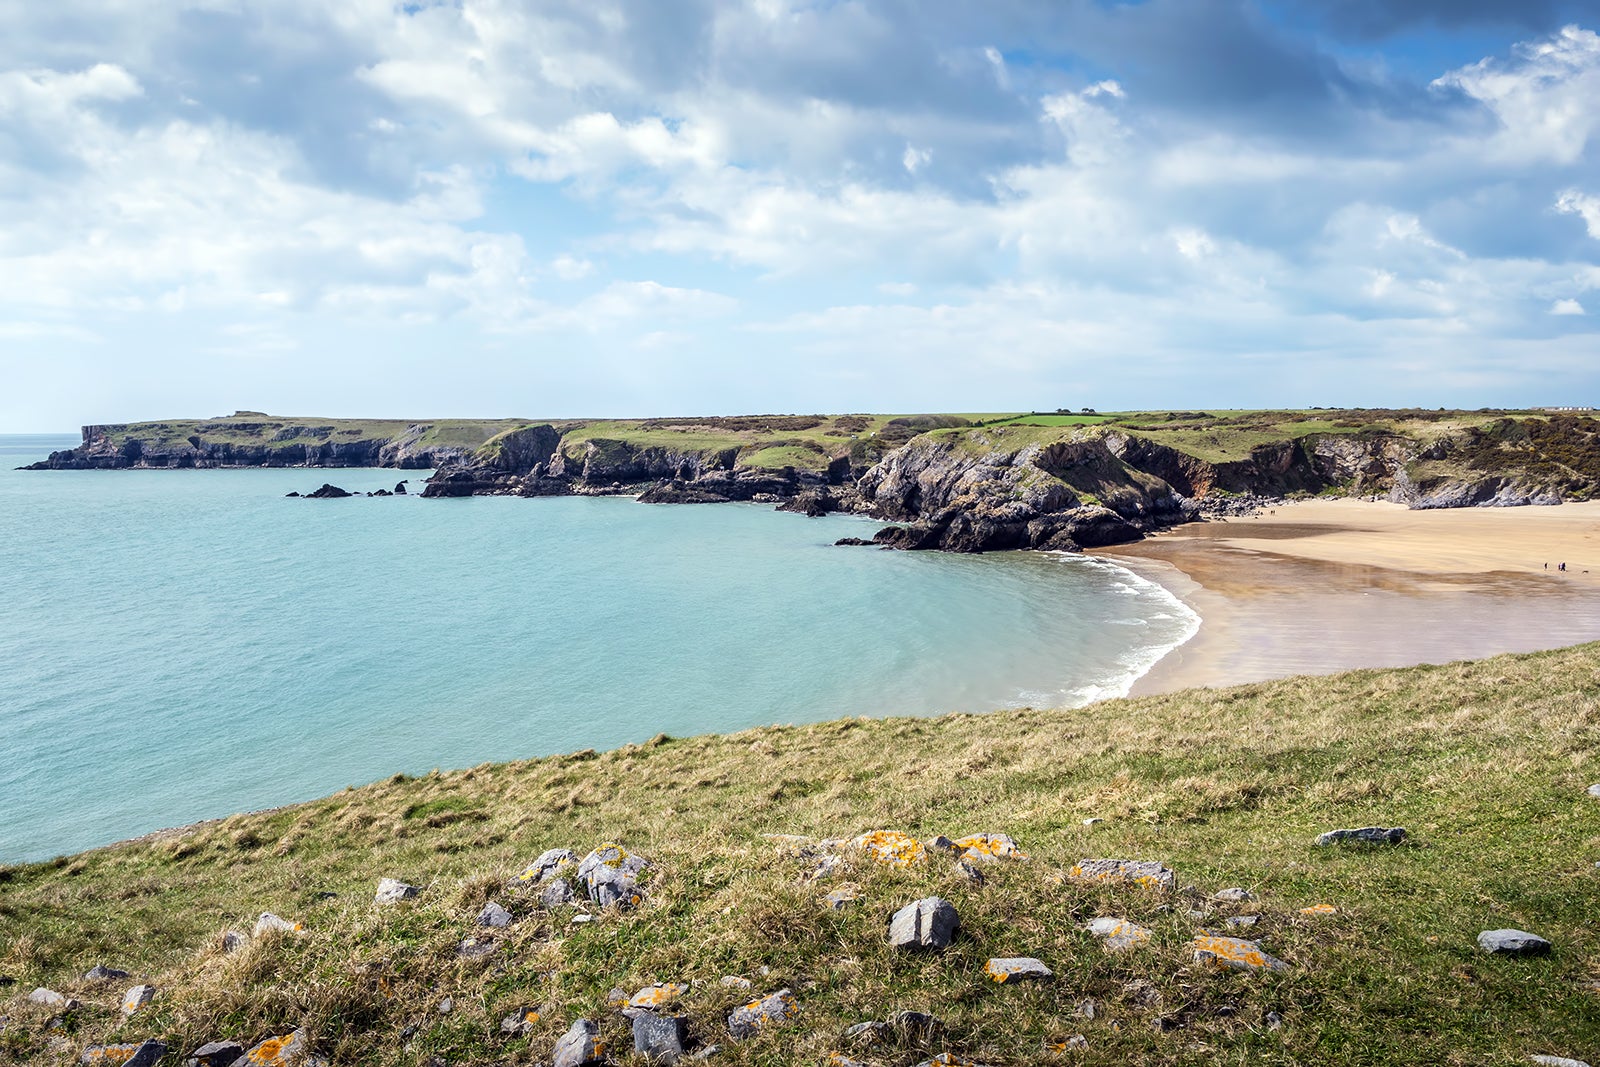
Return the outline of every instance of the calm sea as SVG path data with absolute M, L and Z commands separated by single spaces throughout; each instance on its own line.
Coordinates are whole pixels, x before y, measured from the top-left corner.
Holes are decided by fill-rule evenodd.
M 678 736 L 838 717 L 1075 704 L 1120 691 L 1196 627 L 1194 614 L 1161 588 L 1109 563 L 1054 554 L 959 556 L 832 547 L 833 540 L 876 528 L 858 517 L 808 519 L 757 505 L 649 506 L 624 498 L 287 500 L 328 480 L 352 490 L 391 488 L 406 472 L 383 470 L 16 472 L 11 468 L 77 442 L 76 436 L 0 436 L 0 862 L 45 858 L 200 819 L 306 799 L 385 776 L 640 741 L 662 732 Z

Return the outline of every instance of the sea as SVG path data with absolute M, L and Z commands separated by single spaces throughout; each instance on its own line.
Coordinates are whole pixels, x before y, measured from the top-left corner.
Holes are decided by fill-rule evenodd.
M 1198 628 L 1198 617 L 1164 588 L 1109 562 L 1067 554 L 1003 553 L 969 556 L 834 546 L 844 536 L 869 536 L 877 524 L 855 516 L 804 517 L 756 504 L 646 505 L 624 497 L 420 499 L 424 471 L 292 469 L 23 472 L 12 469 L 78 443 L 75 435 L 0 435 L 0 863 L 37 861 L 200 820 L 306 800 L 388 776 L 688 735 L 851 716 L 933 715 L 1021 706 L 1068 707 L 1119 694 Z M 327 481 L 362 495 L 344 499 L 290 499 Z M 406 478 L 409 495 L 366 497 Z

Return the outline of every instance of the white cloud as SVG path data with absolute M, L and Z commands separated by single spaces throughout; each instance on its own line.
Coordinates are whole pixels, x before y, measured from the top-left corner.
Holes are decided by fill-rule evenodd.
M 1584 307 L 1578 300 L 1569 298 L 1555 300 L 1550 309 L 1550 314 L 1560 316 L 1581 316 L 1586 314 Z
M 1600 96 L 1600 34 L 1575 26 L 1568 26 L 1552 37 L 1518 45 L 1509 61 L 1486 59 L 1442 76 L 1433 83 L 1440 88 L 1455 88 L 1480 101 L 1497 119 L 1501 129 L 1481 145 L 1486 155 L 1497 162 L 1523 164 L 1547 161 L 1568 165 L 1578 161 L 1600 122 L 1600 112 L 1593 104 Z
M 907 172 L 914 175 L 932 160 L 932 154 L 930 150 L 917 148 L 907 143 L 902 158 L 902 164 Z
M 1562 213 L 1579 215 L 1583 220 L 1590 236 L 1600 239 L 1600 198 L 1569 189 L 1561 194 L 1556 203 L 1556 210 Z

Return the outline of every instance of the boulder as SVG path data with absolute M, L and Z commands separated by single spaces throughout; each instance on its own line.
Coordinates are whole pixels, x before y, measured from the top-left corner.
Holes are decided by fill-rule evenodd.
M 379 883 L 374 898 L 374 903 L 380 905 L 389 905 L 417 897 L 422 891 L 421 887 L 411 885 L 389 877 L 383 877 Z
M 229 1067 L 246 1052 L 239 1043 L 231 1041 L 212 1041 L 195 1050 L 185 1061 L 185 1067 Z
M 603 907 L 614 905 L 624 908 L 638 905 L 643 900 L 643 892 L 637 882 L 638 875 L 648 867 L 648 861 L 641 856 L 632 854 L 618 844 L 606 843 L 591 851 L 578 866 L 577 876 L 580 884 L 591 901 Z
M 1016 958 L 990 958 L 985 965 L 985 974 L 996 983 L 1003 984 L 1028 980 L 1041 980 L 1053 977 L 1053 972 L 1038 959 L 1026 957 Z
M 568 1030 L 557 1042 L 553 1051 L 553 1067 L 585 1067 L 603 1063 L 603 1043 L 598 1040 L 598 1025 L 589 1019 L 581 1018 L 574 1022 Z
M 402 480 L 394 486 L 393 495 L 406 495 L 408 491 L 406 487 L 408 480 Z
M 83 975 L 85 981 L 100 981 L 123 980 L 131 977 L 131 973 L 117 969 L 108 967 L 102 964 L 98 964 Z
M 1102 917 L 1094 920 L 1087 924 L 1087 930 L 1102 940 L 1107 951 L 1122 951 L 1147 945 L 1153 937 L 1153 932 L 1149 929 L 1122 919 L 1111 917 Z
M 547 908 L 572 903 L 575 899 L 575 895 L 569 882 L 564 879 L 557 878 L 548 883 L 540 894 L 540 903 Z
M 746 1004 L 734 1010 L 728 1017 L 729 1034 L 736 1040 L 745 1040 L 754 1036 L 768 1024 L 791 1019 L 797 1010 L 797 1003 L 789 989 L 783 988 L 761 999 Z
M 685 1054 L 688 1037 L 686 1020 L 680 1017 L 662 1016 L 646 1010 L 633 1016 L 632 1025 L 635 1052 L 644 1056 L 651 1062 L 657 1064 L 674 1064 Z
M 1243 939 L 1207 934 L 1197 934 L 1191 945 L 1197 962 L 1211 964 L 1217 967 L 1247 971 L 1283 971 L 1288 969 L 1288 964 L 1265 953 L 1257 942 Z
M 314 491 L 304 495 L 303 499 L 327 499 L 349 497 L 353 494 L 346 490 L 325 482 L 321 487 Z
M 1116 859 L 1082 859 L 1069 870 L 1068 878 L 1076 881 L 1137 884 L 1143 887 L 1170 891 L 1176 886 L 1175 872 L 1156 861 L 1136 861 Z
M 302 932 L 304 928 L 303 924 L 292 923 L 270 912 L 263 912 L 259 917 L 253 931 L 253 936 L 259 938 L 266 934 L 275 932 L 288 933 Z
M 1494 954 L 1522 956 L 1547 954 L 1553 948 L 1549 941 L 1535 934 L 1515 929 L 1501 929 L 1481 932 L 1476 941 L 1482 950 Z
M 928 897 L 912 902 L 893 914 L 889 922 L 888 938 L 892 947 L 903 950 L 926 949 L 943 949 L 950 944 L 959 925 L 959 915 L 951 903 L 939 897 Z
M 124 995 L 121 1002 L 121 1011 L 126 1015 L 130 1015 L 136 1012 L 149 1003 L 154 997 L 157 989 L 152 985 L 142 984 L 130 988 Z
M 27 1000 L 32 1003 L 60 1009 L 65 1012 L 71 1012 L 80 1006 L 78 1001 L 53 990 L 43 987 L 37 987 L 29 993 Z
M 167 1046 L 160 1041 L 147 1040 L 141 1043 L 89 1046 L 81 1054 L 79 1062 L 87 1067 L 154 1067 L 166 1054 Z
M 513 917 L 511 913 L 494 901 L 489 901 L 482 907 L 475 920 L 477 925 L 495 928 L 502 928 L 511 924 Z
M 512 880 L 512 885 L 541 885 L 550 880 L 563 868 L 577 863 L 577 855 L 567 848 L 553 848 L 545 851 Z
M 1314 844 L 1318 846 L 1326 846 L 1338 843 L 1393 844 L 1400 844 L 1406 836 L 1406 830 L 1402 827 L 1390 827 L 1371 826 L 1355 829 L 1337 829 L 1322 833 L 1315 840 Z

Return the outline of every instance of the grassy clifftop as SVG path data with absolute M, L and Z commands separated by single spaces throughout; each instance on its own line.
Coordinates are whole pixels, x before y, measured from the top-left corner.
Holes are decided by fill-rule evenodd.
M 231 818 L 184 833 L 0 872 L 0 975 L 9 979 L 0 1061 L 62 1063 L 93 1043 L 162 1038 L 174 1060 L 215 1038 L 249 1043 L 301 1027 L 312 1051 L 338 1064 L 535 1063 L 579 1016 L 597 1021 L 617 1063 L 639 1062 L 610 992 L 678 982 L 690 1033 L 726 1064 L 827 1063 L 834 1052 L 867 1064 L 913 1065 L 937 1053 L 985 1064 L 1171 1063 L 1512 1064 L 1535 1052 L 1593 1058 L 1600 1049 L 1600 801 L 1584 793 L 1600 776 L 1600 647 L 1109 702 L 1087 708 L 777 727 L 390 780 L 276 812 Z M 608 840 L 650 859 L 637 909 L 541 905 L 539 890 L 506 885 L 537 854 L 560 845 L 582 854 Z M 819 842 L 886 828 L 919 836 L 1008 832 L 1031 858 L 976 864 L 982 885 L 937 850 L 901 868 Z M 890 912 L 931 894 L 952 902 L 962 925 L 949 949 L 912 954 L 891 950 L 884 932 Z M 1086 857 L 1159 861 L 1177 871 L 1175 891 L 1073 880 L 1071 867 Z M 1256 938 L 1287 970 L 1244 974 L 1195 959 L 1194 938 L 1209 931 Z M 786 987 L 799 1011 L 744 1041 L 729 1040 L 727 1015 L 740 1004 Z M 1506 927 L 1535 931 L 1555 945 L 1547 957 L 1493 957 L 1475 946 L 1479 931 Z M 1410 829 L 1400 846 L 1313 846 L 1320 830 L 1378 824 Z M 1130 920 L 1152 931 L 1148 944 L 1114 954 L 1084 927 L 1097 916 Z M 1043 982 L 998 985 L 983 973 L 990 957 L 1037 957 L 1055 973 Z M 266 934 L 225 955 L 221 931 L 250 928 L 263 910 L 304 925 L 302 933 Z M 869 1042 L 849 1028 L 907 1010 L 935 1015 L 934 1032 L 902 1023 Z M 25 1002 L 36 985 L 82 1000 L 53 1033 L 45 1025 L 59 1010 Z M 380 907 L 372 894 L 383 875 L 423 887 L 416 900 Z M 156 985 L 155 1000 L 124 1021 L 116 1003 L 135 981 Z M 501 931 L 473 925 L 491 898 L 516 918 Z M 133 973 L 122 982 L 92 983 L 80 977 L 100 962 Z M 1211 898 L 1225 887 L 1247 888 L 1255 899 L 1225 904 Z M 270 773 L 270 752 L 245 759 L 240 773 Z

